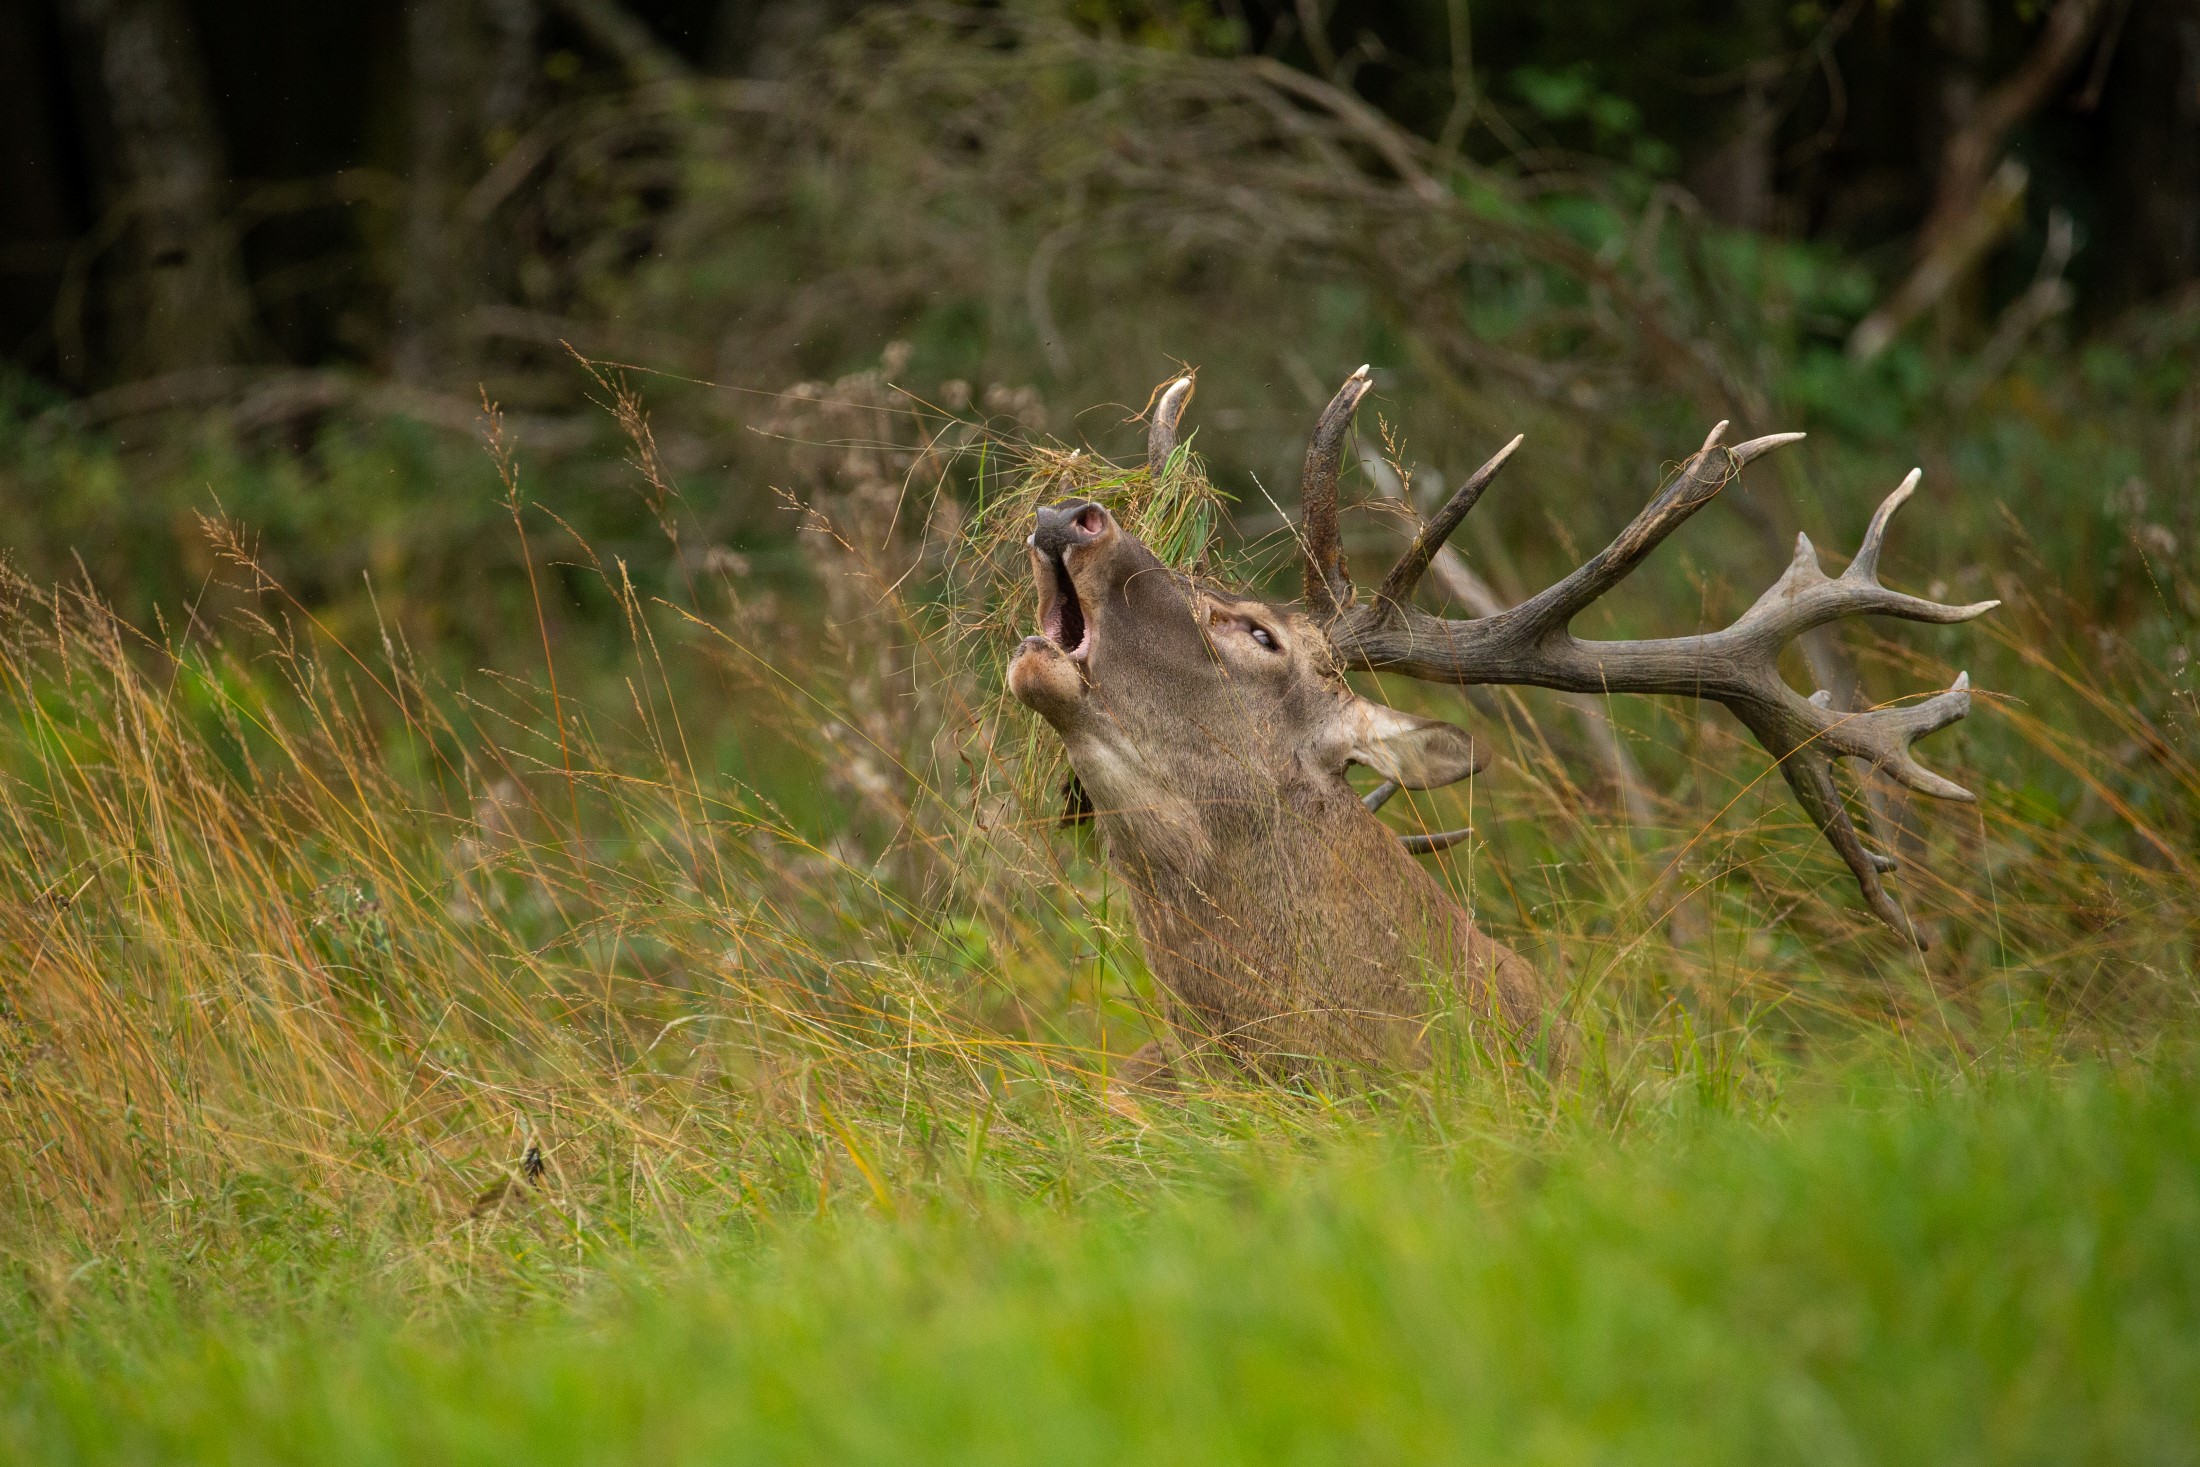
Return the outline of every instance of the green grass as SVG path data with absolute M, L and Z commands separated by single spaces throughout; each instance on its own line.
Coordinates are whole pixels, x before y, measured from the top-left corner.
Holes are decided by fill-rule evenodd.
M 1924 750 L 1980 803 L 1888 811 L 1900 892 L 1936 940 L 1922 955 L 1887 938 L 1746 734 L 1682 700 L 1615 700 L 1610 711 L 1646 786 L 1629 799 L 1573 712 L 1530 690 L 1479 698 L 1382 679 L 1386 699 L 1471 725 L 1501 752 L 1484 777 L 1385 814 L 1478 833 L 1431 868 L 1561 990 L 1582 1041 L 1562 1075 L 1448 1063 L 1366 1095 L 1213 1083 L 1123 1113 L 1097 1082 L 1150 1032 L 1152 995 L 1121 895 L 1090 840 L 1060 830 L 1060 747 L 999 685 L 1002 656 L 1031 618 L 1019 534 L 1037 495 L 1101 491 L 1152 539 L 1234 575 L 1289 557 L 1241 472 L 1235 525 L 1190 453 L 1156 479 L 955 427 L 933 453 L 877 371 L 788 395 L 785 433 L 812 528 L 753 561 L 732 553 L 665 477 L 638 399 L 611 393 L 641 476 L 640 508 L 588 515 L 534 476 L 445 491 L 463 523 L 421 530 L 441 558 L 374 560 L 372 595 L 322 521 L 176 526 L 178 497 L 120 495 L 121 460 L 28 436 L 0 460 L 0 504 L 94 509 L 112 499 L 144 533 L 107 538 L 192 581 L 134 590 L 161 615 L 118 614 L 34 544 L 0 587 L 0 1458 L 165 1461 L 854 1459 L 2190 1460 L 2193 1381 L 2200 809 L 2192 661 L 2200 566 L 2174 487 L 2191 449 L 2156 403 L 2111 403 L 2071 377 L 1900 445 L 1823 433 L 1734 498 L 1844 554 L 1900 466 L 1921 459 L 1947 487 L 1897 529 L 1895 584 L 2009 601 L 1973 628 L 1840 634 L 1871 696 L 1897 698 L 1972 671 L 1979 707 Z M 1519 593 L 1548 581 L 1633 503 L 1642 465 L 1697 438 L 1632 417 L 1609 432 L 1558 423 L 1460 543 Z M 1586 632 L 1643 634 L 1725 622 L 1766 582 L 1762 539 L 1724 509 L 1705 514 Z M 365 451 L 321 486 L 333 500 L 438 478 Z M 289 502 L 293 465 L 238 502 Z M 530 1145 L 547 1161 L 539 1187 L 510 1180 Z
M 575 1463 L 616 1461 L 1475 1462 L 2190 1462 L 2200 1455 L 2200 1083 L 2167 1064 L 2112 1074 L 1800 1099 L 1783 1120 L 1673 1119 L 1620 1145 L 1586 1130 L 1541 1144 L 1445 1130 L 1441 1108 L 1306 1147 L 1256 1142 L 1137 1204 L 1107 1197 L 1071 1207 L 949 1191 L 899 1219 L 866 1206 L 732 1236 L 692 1235 L 685 1255 L 613 1253 L 565 1289 L 419 1307 L 391 1298 L 378 1248 L 352 1239 L 288 1287 L 233 1295 L 214 1281 L 250 1258 L 169 1265 L 119 1288 L 90 1263 L 76 1285 L 18 1296 L 0 1398 L 0 1440 L 21 1460 Z M 477 1246 L 556 1249 L 556 1230 L 519 1223 Z

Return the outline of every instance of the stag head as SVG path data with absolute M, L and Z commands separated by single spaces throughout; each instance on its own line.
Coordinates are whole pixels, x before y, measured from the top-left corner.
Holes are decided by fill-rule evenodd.
M 1064 740 L 1089 795 L 1114 808 L 1133 809 L 1189 847 L 1201 844 L 1213 812 L 1266 802 L 1303 781 L 1341 788 L 1348 765 L 1368 765 L 1395 785 L 1422 790 L 1452 784 L 1488 762 L 1467 734 L 1450 724 L 1405 713 L 1359 696 L 1347 685 L 1323 626 L 1302 612 L 1200 582 L 1163 564 L 1098 502 L 1082 501 L 1040 509 L 1029 543 L 1044 631 L 1025 639 L 1008 671 L 1013 694 L 1046 718 Z
M 1456 994 L 1512 1041 L 1550 1032 L 1536 979 L 1410 858 L 1466 836 L 1467 831 L 1396 839 L 1372 812 L 1398 788 L 1438 788 L 1481 770 L 1488 757 L 1462 729 L 1370 702 L 1346 685 L 1345 670 L 1374 668 L 1452 684 L 1530 684 L 1582 693 L 1649 692 L 1709 699 L 1727 706 L 1777 759 L 1802 805 L 1851 867 L 1873 912 L 1913 942 L 1916 932 L 1880 882 L 1893 861 L 1864 847 L 1832 779 L 1834 757 L 1863 758 L 1924 793 L 1963 800 L 1969 793 L 1916 764 L 1910 745 L 1968 711 L 1967 681 L 1910 706 L 1849 713 L 1791 691 L 1776 669 L 1781 647 L 1806 630 L 1852 615 L 1888 615 L 1929 622 L 1966 621 L 1999 603 L 1948 606 L 1886 590 L 1876 576 L 1887 523 L 1918 482 L 1915 472 L 1882 504 L 1843 575 L 1825 576 L 1806 538 L 1786 572 L 1732 627 L 1705 635 L 1644 641 L 1582 641 L 1569 625 L 1755 458 L 1802 435 L 1784 433 L 1725 447 L 1723 423 L 1610 546 L 1538 596 L 1495 615 L 1465 621 L 1435 617 L 1411 605 L 1421 575 L 1519 443 L 1517 437 L 1461 486 L 1367 599 L 1355 592 L 1339 548 L 1336 488 L 1343 443 L 1370 380 L 1363 366 L 1324 410 L 1308 447 L 1303 492 L 1304 592 L 1299 606 L 1276 606 L 1168 567 L 1097 503 L 1079 500 L 1040 509 L 1029 543 L 1042 623 L 1010 662 L 1010 689 L 1055 727 L 1094 806 L 1109 860 L 1128 885 L 1150 962 L 1171 1000 L 1169 1052 L 1218 1047 L 1264 1070 L 1290 1070 L 1303 1061 L 1413 1058 L 1432 1006 Z M 1149 427 L 1148 467 L 1166 463 L 1193 386 L 1187 375 L 1163 391 Z M 1353 763 L 1376 770 L 1383 782 L 1362 802 L 1345 782 Z

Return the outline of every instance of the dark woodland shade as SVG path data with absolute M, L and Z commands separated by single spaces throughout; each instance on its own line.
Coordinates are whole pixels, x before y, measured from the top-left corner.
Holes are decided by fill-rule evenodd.
M 303 6 L 278 0 L 16 0 L 0 14 L 0 356 L 75 390 L 231 362 L 352 363 L 414 375 L 452 345 L 446 334 L 467 309 L 504 298 L 512 262 L 466 206 L 487 168 L 555 102 L 647 78 L 653 65 L 748 78 L 782 73 L 855 7 L 843 0 L 424 0 Z M 1990 154 L 2013 148 L 2031 171 L 2024 219 L 1988 274 L 1988 296 L 2022 290 L 2053 207 L 2074 216 L 2083 244 L 2071 268 L 2082 319 L 2101 320 L 2200 275 L 2200 0 L 2052 0 L 2031 20 L 2003 0 L 1725 0 L 1470 0 L 1335 0 L 1321 34 L 1307 34 L 1292 0 L 1223 0 L 1210 14 L 1120 0 L 1078 14 L 1199 48 L 1240 44 L 1337 79 L 1426 139 L 1457 135 L 1461 82 L 1534 144 L 1672 172 L 1723 221 L 1902 257 L 1904 245 L 1976 184 L 1944 177 L 1951 138 L 1985 127 Z M 319 204 L 266 191 L 284 182 L 323 191 Z

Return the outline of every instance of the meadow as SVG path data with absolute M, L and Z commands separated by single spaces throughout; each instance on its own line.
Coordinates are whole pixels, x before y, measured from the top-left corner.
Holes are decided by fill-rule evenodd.
M 1328 1093 L 1241 1083 L 1111 1104 L 1103 1078 L 1147 1033 L 1151 983 L 1091 838 L 1061 824 L 1059 755 L 1000 689 L 999 663 L 1031 614 L 1017 544 L 1031 505 L 1073 487 L 1107 497 L 1164 553 L 1278 587 L 1291 541 L 1186 456 L 1153 478 L 980 415 L 913 411 L 886 378 L 906 358 L 780 399 L 799 528 L 773 546 L 703 549 L 635 378 L 599 368 L 605 419 L 663 551 L 597 550 L 493 409 L 459 474 L 509 541 L 499 663 L 468 670 L 399 581 L 316 607 L 217 504 L 186 527 L 207 569 L 194 601 L 130 621 L 81 580 L 10 575 L 1 663 L 6 870 L 4 1433 L 17 1454 L 65 1460 L 1118 1459 L 2187 1460 L 2200 1372 L 2200 1148 L 2191 1071 L 2195 852 L 2190 553 L 2137 489 L 2148 453 L 2191 453 L 2148 407 L 2113 419 L 2080 376 L 2035 377 L 1924 446 L 1960 486 L 1896 525 L 1892 577 L 2005 597 L 1986 624 L 1847 639 L 1854 676 L 1886 697 L 1945 686 L 1959 660 L 1986 693 L 1969 721 L 1923 750 L 1981 798 L 1928 811 L 1863 785 L 1930 949 L 1916 952 L 1879 929 L 1747 736 L 1690 706 L 1614 699 L 1620 763 L 1570 705 L 1531 691 L 1384 690 L 1500 739 L 1501 763 L 1404 818 L 1478 830 L 1440 869 L 1481 920 L 1561 976 L 1582 1051 L 1560 1074 L 1448 1053 L 1431 1072 Z M 1721 622 L 1749 601 L 1750 531 L 1729 524 L 1669 558 L 1605 629 Z M 1838 556 L 1888 482 L 1886 445 L 1840 433 L 1804 448 L 1781 486 Z M 103 453 L 22 433 L 17 483 L 96 484 Z M 1532 552 L 1467 537 L 1469 556 L 1500 582 L 1564 569 L 1564 525 Z M 368 496 L 398 450 L 364 441 L 351 462 Z M 1401 534 L 1370 488 L 1363 551 Z M 2101 451 L 2125 430 L 2131 460 L 2103 497 Z M 1561 438 L 1563 470 L 1600 452 Z
M 2168 294 L 2116 317 L 2075 312 L 2086 255 L 2067 211 L 2014 197 L 1965 270 L 1867 355 L 1849 350 L 1907 251 L 1721 221 L 1676 181 L 1680 155 L 1595 70 L 1455 59 L 1427 136 L 1223 25 L 1097 21 L 1086 7 L 895 7 L 817 38 L 794 84 L 706 74 L 628 28 L 545 32 L 540 110 L 442 202 L 364 169 L 251 209 L 385 208 L 351 255 L 258 278 L 268 315 L 351 345 L 133 382 L 0 377 L 0 1454 L 52 1461 L 2191 1461 L 2200 1456 L 2200 492 L 2200 296 Z M 1847 625 L 1802 641 L 1784 671 L 1860 710 L 1972 682 L 1973 712 L 1917 750 L 1977 802 L 1925 802 L 1858 770 L 1848 791 L 1926 948 L 1891 936 L 1740 725 L 1706 705 L 1360 680 L 1387 702 L 1467 724 L 1499 757 L 1474 780 L 1385 808 L 1399 830 L 1475 829 L 1430 865 L 1483 924 L 1550 975 L 1580 1043 L 1555 1071 L 1440 1038 L 1428 1071 L 1284 1088 L 1221 1075 L 1125 1099 L 1106 1079 L 1150 1034 L 1155 997 L 1120 890 L 1065 807 L 1059 745 L 1001 686 L 1034 609 L 1020 542 L 1037 503 L 1096 494 L 1168 559 L 1290 596 L 1297 464 L 1314 411 L 1359 361 L 1377 366 L 1344 495 L 1346 548 L 1365 579 L 1467 470 L 1519 431 L 1528 441 L 1454 541 L 1481 594 L 1516 604 L 1605 544 L 1715 422 L 1811 436 L 1754 467 L 1576 625 L 1585 636 L 1668 635 L 1725 626 L 1809 538 L 1834 571 L 1911 467 L 1925 478 L 1886 542 L 1889 586 L 2001 609 L 1967 626 Z M 377 294 L 416 204 L 485 259 L 481 299 L 424 327 Z M 1188 449 L 1156 475 L 1138 467 L 1145 391 L 1200 364 Z M 1859 7 L 1794 7 L 1796 75 L 1819 79 Z

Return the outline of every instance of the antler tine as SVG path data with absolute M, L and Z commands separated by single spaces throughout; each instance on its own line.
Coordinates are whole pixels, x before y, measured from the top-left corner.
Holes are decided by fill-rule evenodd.
M 1913 468 L 1893 492 L 1889 494 L 1874 513 L 1859 549 L 1845 573 L 1844 578 L 1876 583 L 1878 565 L 1887 528 L 1894 515 L 1913 494 L 1922 478 L 1921 468 Z
M 1884 707 L 1846 715 L 1837 727 L 1839 735 L 1830 739 L 1838 752 L 1867 759 L 1918 793 L 1962 803 L 1975 803 L 1972 792 L 1921 765 L 1913 755 L 1915 741 L 1965 718 L 1970 706 L 1968 672 L 1959 674 L 1949 689 L 1909 705 Z
M 1971 707 L 1968 677 L 1921 701 L 1854 712 L 1836 709 L 1825 693 L 1806 699 L 1787 686 L 1778 669 L 1782 648 L 1800 634 L 1847 617 L 1881 615 L 1939 624 L 1967 621 L 1994 609 L 1999 601 L 1945 604 L 1888 590 L 1877 576 L 1890 519 L 1918 486 L 1914 472 L 1879 506 L 1850 565 L 1839 578 L 1826 576 L 1807 536 L 1798 536 L 1795 556 L 1778 580 L 1732 626 L 1698 636 L 1632 641 L 1586 641 L 1571 634 L 1570 621 L 1618 582 L 1690 515 L 1710 501 L 1741 464 L 1801 435 L 1773 435 L 1727 449 L 1716 428 L 1702 449 L 1604 551 L 1530 601 L 1499 614 L 1470 621 L 1438 619 L 1396 602 L 1355 609 L 1332 624 L 1329 638 L 1342 664 L 1461 684 L 1531 684 L 1577 693 L 1657 693 L 1710 699 L 1729 708 L 1779 763 L 1799 802 L 1851 869 L 1871 910 L 1898 933 L 1921 945 L 1922 939 L 1879 880 L 1895 863 L 1866 849 L 1844 805 L 1831 770 L 1835 758 L 1863 759 L 1921 794 L 1968 802 L 1970 792 L 1919 764 L 1912 749 L 1918 740 L 1963 718 Z
M 1606 549 L 1554 585 L 1514 609 L 1513 613 L 1547 633 L 1562 633 L 1573 617 L 1630 574 L 1669 535 L 1714 498 L 1736 476 L 1743 461 L 1740 451 L 1724 449 L 1720 442 L 1727 425 L 1723 420 L 1713 428 L 1700 449 Z M 1799 440 L 1803 434 L 1780 434 L 1745 443 L 1752 459 L 1782 444 Z
M 1800 432 L 1787 432 L 1761 436 L 1736 446 L 1731 450 L 1737 467 L 1744 466 L 1771 450 L 1805 439 L 1807 434 Z
M 1798 534 L 1796 555 L 1780 578 L 1735 625 L 1734 630 L 1749 630 L 1760 635 L 1777 634 L 1781 642 L 1830 621 L 1858 615 L 1891 615 L 1940 625 L 1970 620 L 2000 606 L 1998 598 L 1965 605 L 1944 604 L 1891 591 L 1878 580 L 1877 569 L 1890 520 L 1915 491 L 1922 473 L 1914 469 L 1875 511 L 1858 552 L 1840 578 L 1828 578 L 1822 570 L 1807 535 Z
M 1439 511 L 1421 528 L 1410 547 L 1393 566 L 1378 591 L 1378 603 L 1403 604 L 1408 600 L 1439 549 L 1447 542 L 1511 456 L 1524 443 L 1524 435 L 1517 435 L 1462 484 Z
M 1831 772 L 1834 756 L 1864 758 L 1919 793 L 1965 803 L 1976 802 L 1972 792 L 1925 768 L 1914 758 L 1914 742 L 1965 717 L 1970 707 L 1968 674 L 1960 673 L 1948 690 L 1906 706 L 1889 706 L 1852 714 L 1833 711 L 1829 695 L 1815 694 L 1805 705 L 1824 722 L 1817 732 L 1782 757 L 1781 768 L 1801 804 L 1852 871 L 1868 906 L 1882 921 L 1921 949 L 1929 945 L 1886 891 L 1880 877 L 1897 869 L 1896 860 L 1866 848 L 1841 800 Z M 1794 732 L 1775 721 L 1762 727 L 1755 718 L 1744 719 L 1770 750 Z
M 1851 870 L 1868 907 L 1888 927 L 1921 949 L 1928 944 L 1886 889 L 1879 876 L 1896 868 L 1892 859 L 1866 849 L 1843 802 L 1833 777 L 1830 758 L 1797 754 L 1781 762 L 1782 771 L 1801 806 Z
M 1473 832 L 1471 827 L 1439 832 L 1398 835 L 1399 844 L 1410 854 L 1427 854 L 1445 850 L 1471 837 Z M 1398 781 L 1386 779 L 1375 786 L 1362 798 L 1362 802 L 1370 812 L 1379 811 L 1400 788 Z
M 1373 385 L 1369 366 L 1363 364 L 1342 386 L 1319 417 L 1307 448 L 1302 479 L 1302 531 L 1305 546 L 1304 599 L 1317 616 L 1329 617 L 1352 600 L 1352 587 L 1343 565 L 1337 507 L 1337 485 L 1343 445 L 1359 403 Z
M 1153 408 L 1149 425 L 1146 461 L 1149 472 L 1159 474 L 1176 447 L 1181 418 L 1196 389 L 1195 372 L 1188 371 L 1166 385 Z

